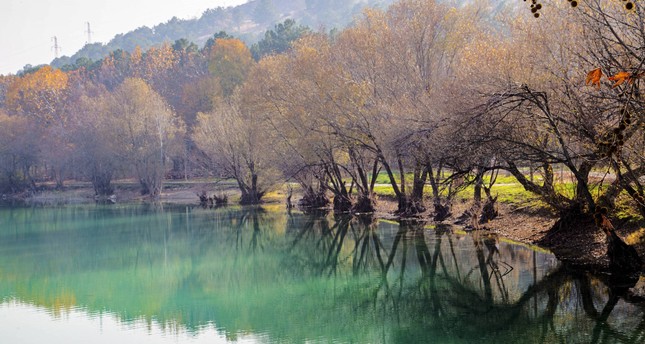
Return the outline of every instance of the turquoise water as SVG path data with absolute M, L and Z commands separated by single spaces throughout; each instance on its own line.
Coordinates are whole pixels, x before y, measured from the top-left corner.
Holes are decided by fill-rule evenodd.
M 645 338 L 645 314 L 638 300 L 619 297 L 600 280 L 586 274 L 571 274 L 551 255 L 491 235 L 457 233 L 441 228 L 428 228 L 416 223 L 398 223 L 326 215 L 288 214 L 280 208 L 225 208 L 213 210 L 188 206 L 130 205 L 103 206 L 85 205 L 79 206 L 23 208 L 0 208 L 0 343 L 378 343 L 539 343 L 642 342 Z

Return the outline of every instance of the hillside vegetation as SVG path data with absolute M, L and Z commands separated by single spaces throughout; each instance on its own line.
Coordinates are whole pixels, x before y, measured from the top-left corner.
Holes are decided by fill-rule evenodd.
M 287 19 L 292 19 L 301 24 L 317 30 L 322 28 L 331 29 L 342 29 L 367 7 L 387 8 L 394 0 L 253 0 L 235 7 L 220 7 L 207 10 L 199 18 L 189 19 L 180 19 L 175 17 L 151 28 L 144 26 L 130 32 L 117 35 L 109 42 L 88 44 L 71 56 L 63 56 L 52 61 L 51 66 L 59 68 L 69 65 L 78 64 L 79 58 L 81 63 L 100 60 L 117 50 L 133 52 L 137 46 L 145 51 L 151 47 L 178 40 L 184 38 L 201 46 L 215 33 L 224 31 L 243 40 L 246 44 L 251 45 L 261 39 L 266 30 Z

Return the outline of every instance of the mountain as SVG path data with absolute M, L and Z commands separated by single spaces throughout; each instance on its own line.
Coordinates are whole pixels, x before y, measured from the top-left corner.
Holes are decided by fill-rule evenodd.
M 200 18 L 183 20 L 174 17 L 165 23 L 160 24 L 151 28 L 144 26 L 124 34 L 117 34 L 108 44 L 99 43 L 87 44 L 80 50 L 70 57 L 64 56 L 51 61 L 52 66 L 60 68 L 68 64 L 72 64 L 79 60 L 100 60 L 113 51 L 120 49 L 131 52 L 138 46 L 145 50 L 151 47 L 185 38 L 202 46 L 207 39 L 217 32 L 224 31 L 245 41 L 249 46 L 261 39 L 265 31 L 271 28 L 276 24 L 290 18 L 295 20 L 299 24 L 308 26 L 314 30 L 340 28 L 347 26 L 365 7 L 385 8 L 396 0 L 253 0 L 235 7 L 220 7 L 206 10 Z

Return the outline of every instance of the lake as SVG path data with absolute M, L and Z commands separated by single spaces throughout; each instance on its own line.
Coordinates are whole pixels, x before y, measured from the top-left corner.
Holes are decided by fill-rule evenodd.
M 282 207 L 205 209 L 191 206 L 147 205 L 76 205 L 55 207 L 0 207 L 0 343 L 481 343 L 640 343 L 645 341 L 645 306 L 638 300 L 620 297 L 620 290 L 589 274 L 568 271 L 550 253 L 514 243 L 489 233 L 469 234 L 412 222 L 397 223 L 372 219 L 297 212 L 287 213 Z

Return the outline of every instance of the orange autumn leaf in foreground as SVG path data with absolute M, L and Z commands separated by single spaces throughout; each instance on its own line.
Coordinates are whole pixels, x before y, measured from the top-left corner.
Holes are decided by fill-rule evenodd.
M 622 71 L 623 72 L 619 72 L 613 76 L 607 78 L 611 81 L 615 81 L 615 84 L 611 87 L 614 88 L 620 85 L 626 81 L 633 83 L 633 80 L 630 73 Z
M 600 80 L 603 75 L 601 68 L 596 68 L 588 73 L 587 76 L 586 80 L 586 84 L 590 84 L 595 85 L 599 88 L 600 88 Z

